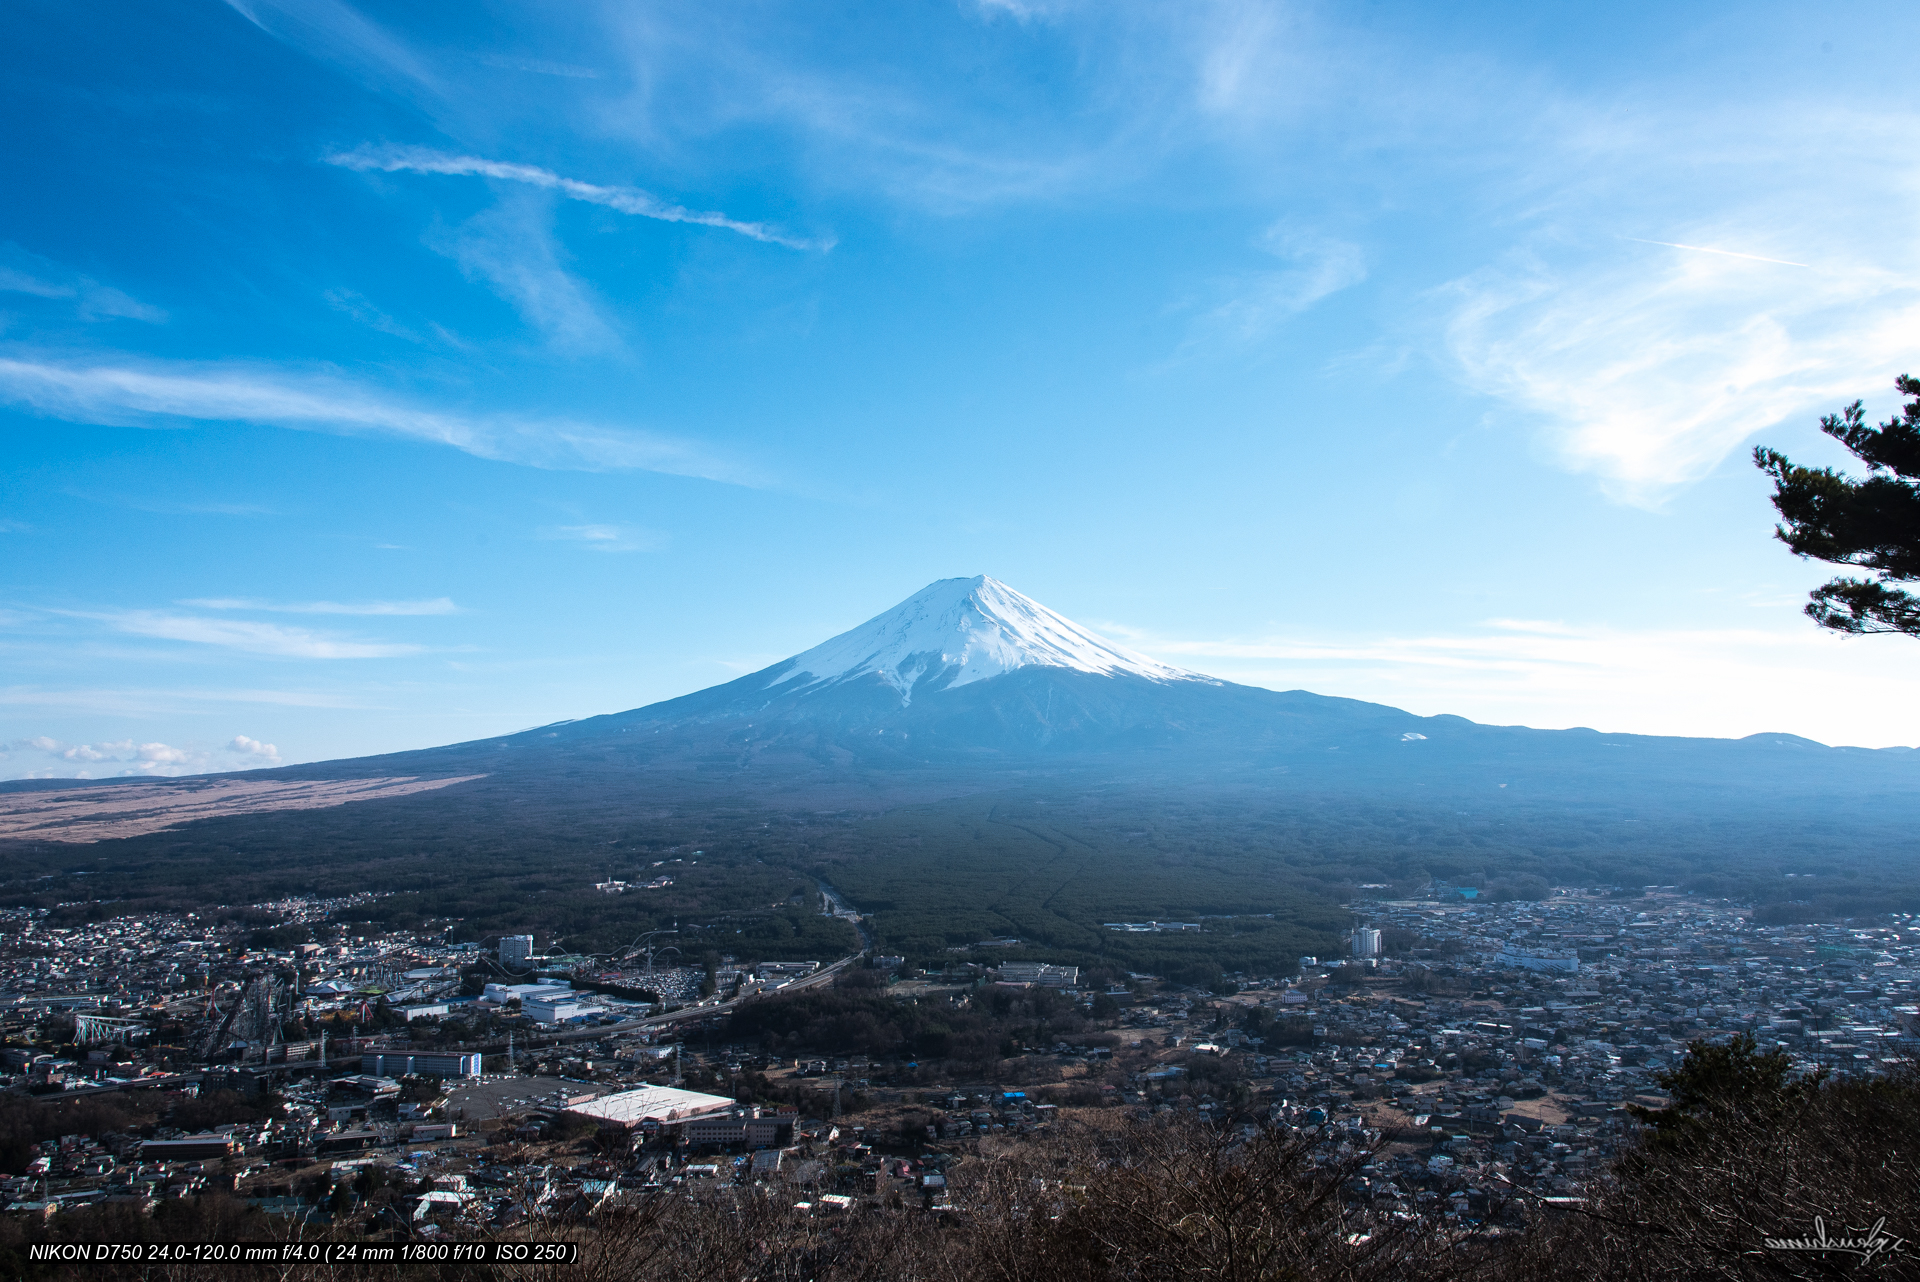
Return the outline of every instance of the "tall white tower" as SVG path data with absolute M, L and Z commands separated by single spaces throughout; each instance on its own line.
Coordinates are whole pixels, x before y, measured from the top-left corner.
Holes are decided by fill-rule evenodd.
M 1359 958 L 1377 957 L 1381 950 L 1381 932 L 1376 928 L 1362 926 L 1355 928 L 1351 936 L 1351 950 L 1354 957 Z
M 533 952 L 533 935 L 514 935 L 501 937 L 499 944 L 498 954 L 501 964 L 509 966 L 520 965 L 524 966 L 530 962 Z

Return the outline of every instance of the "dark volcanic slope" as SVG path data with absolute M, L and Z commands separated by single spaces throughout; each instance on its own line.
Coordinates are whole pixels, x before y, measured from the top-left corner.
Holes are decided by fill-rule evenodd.
M 461 917 L 469 930 L 505 930 L 528 911 L 562 934 L 652 904 L 550 895 L 698 848 L 732 869 L 762 863 L 823 875 L 881 914 L 887 929 L 923 942 L 975 928 L 980 911 L 1042 939 L 1034 912 L 1098 921 L 1186 912 L 1283 911 L 1340 898 L 1342 885 L 1419 883 L 1424 876 L 1549 884 L 1670 883 L 1790 905 L 1813 895 L 1828 913 L 1920 908 L 1912 838 L 1920 813 L 1915 753 L 1828 748 L 1786 735 L 1702 740 L 1495 727 L 1299 692 L 1029 667 L 950 690 L 916 690 L 909 701 L 877 679 L 806 691 L 772 685 L 780 666 L 721 687 L 635 710 L 447 747 L 257 773 L 262 779 L 470 779 L 433 791 L 314 810 L 204 818 L 177 830 L 78 847 L 8 842 L 0 895 L 61 902 L 86 898 L 78 882 L 37 880 L 55 867 L 85 873 L 91 894 L 155 903 L 194 885 L 224 904 L 363 889 L 399 891 L 390 911 Z
M 596 806 L 615 794 L 635 799 L 704 798 L 819 809 L 866 808 L 1051 780 L 1078 785 L 1114 780 L 1372 795 L 1470 796 L 1501 787 L 1539 799 L 1766 810 L 1780 805 L 1858 807 L 1920 814 L 1920 753 L 1828 747 L 1787 734 L 1715 740 L 1485 726 L 1452 716 L 1420 717 L 1383 705 L 1210 681 L 1167 681 L 1030 666 L 954 689 L 913 690 L 910 700 L 874 676 L 811 690 L 776 684 L 791 660 L 724 685 L 642 708 L 446 747 L 227 776 L 268 779 L 351 779 L 485 774 L 487 791 L 531 789 L 549 806 L 570 797 Z M 458 788 L 420 803 L 428 810 L 462 796 Z
M 0 900 L 103 911 L 107 899 L 161 906 L 192 895 L 229 905 L 380 889 L 385 920 L 458 919 L 468 933 L 539 928 L 607 948 L 645 928 L 695 918 L 718 935 L 769 925 L 776 868 L 824 877 L 856 897 L 890 938 L 935 950 L 1002 929 L 1068 949 L 1111 947 L 1100 921 L 1236 913 L 1319 931 L 1356 887 L 1472 877 L 1493 893 L 1545 894 L 1549 886 L 1677 884 L 1773 906 L 1777 920 L 1920 908 L 1913 834 L 1920 822 L 1920 755 L 1831 747 L 1776 733 L 1732 741 L 1496 727 L 1351 700 L 1241 686 L 1167 668 L 1122 650 L 986 578 L 941 581 L 866 624 L 757 674 L 648 707 L 453 746 L 223 777 L 221 783 L 329 781 L 352 787 L 292 789 L 304 797 L 389 792 L 325 809 L 226 814 L 92 845 L 0 841 Z M 702 854 L 698 884 L 689 862 L 670 896 L 599 896 L 592 883 Z M 112 785 L 123 809 L 211 788 L 206 779 Z M 811 957 L 816 927 L 804 910 L 773 932 Z M 1287 935 L 1261 965 L 1312 942 Z M 23 792 L 20 806 L 79 804 Z
M 1123 650 L 985 576 L 941 581 L 851 631 L 746 678 L 648 707 L 447 747 L 224 777 L 243 781 L 466 781 L 409 796 L 349 803 L 337 821 L 228 814 L 139 847 L 185 859 L 198 847 L 236 853 L 270 844 L 294 859 L 303 848 L 355 849 L 357 859 L 407 861 L 428 847 L 563 852 L 658 840 L 670 820 L 703 845 L 787 815 L 870 813 L 984 794 L 1101 797 L 1087 812 L 1090 825 L 1149 794 L 1162 811 L 1181 810 L 1188 831 L 1233 832 L 1249 858 L 1260 858 L 1251 816 L 1266 814 L 1302 852 L 1457 848 L 1489 851 L 1650 850 L 1712 849 L 1719 861 L 1767 848 L 1786 858 L 1872 849 L 1883 867 L 1912 862 L 1906 836 L 1920 819 L 1920 758 L 1911 752 L 1829 748 L 1784 734 L 1725 741 L 1488 726 L 1345 699 L 1246 687 L 1166 667 Z M 141 784 L 140 805 L 206 786 L 207 780 Z
M 1832 748 L 1782 733 L 1718 740 L 1485 726 L 1452 716 L 1420 717 L 1384 705 L 1213 682 L 1169 682 L 1034 666 L 951 690 L 917 693 L 908 703 L 876 677 L 812 692 L 770 686 L 787 667 L 784 663 L 725 685 L 642 708 L 454 746 L 270 772 L 308 777 L 486 773 L 556 786 L 613 776 L 650 789 L 795 798 L 814 793 L 829 807 L 860 797 L 921 797 L 1027 780 L 1149 777 L 1166 782 L 1203 781 L 1212 787 L 1292 776 L 1300 788 L 1367 793 L 1423 789 L 1468 793 L 1504 785 L 1536 795 L 1586 800 L 1642 794 L 1669 802 L 1711 797 L 1763 807 L 1782 800 L 1920 805 L 1920 756 L 1911 751 Z

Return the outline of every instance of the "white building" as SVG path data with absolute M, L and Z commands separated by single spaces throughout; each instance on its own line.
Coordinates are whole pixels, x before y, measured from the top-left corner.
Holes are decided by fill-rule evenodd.
M 1358 958 L 1377 957 L 1381 951 L 1381 933 L 1377 928 L 1359 927 L 1353 931 L 1351 938 L 1352 955 Z
M 529 964 L 533 954 L 533 935 L 528 935 L 501 936 L 498 949 L 499 960 L 504 965 L 524 965 Z
M 503 1005 L 518 998 L 521 1002 L 573 995 L 570 983 L 563 981 L 544 981 L 539 983 L 519 984 L 490 983 L 485 986 L 483 997 L 487 1000 Z
M 522 998 L 522 1013 L 535 1021 L 543 1023 L 556 1023 L 582 1016 L 604 1013 L 604 1008 L 598 1001 L 580 994 L 574 994 L 569 992 L 545 997 Z
M 606 1095 L 572 1105 L 567 1109 L 570 1113 L 595 1119 L 605 1125 L 632 1128 L 648 1123 L 677 1124 L 700 1116 L 732 1110 L 736 1104 L 734 1099 L 662 1086 L 646 1086 L 637 1089 Z

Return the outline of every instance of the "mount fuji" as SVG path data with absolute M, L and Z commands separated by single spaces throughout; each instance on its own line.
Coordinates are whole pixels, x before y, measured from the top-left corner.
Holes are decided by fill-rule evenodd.
M 1256 750 L 1385 717 L 1374 736 L 1382 741 L 1418 742 L 1423 719 L 1376 705 L 1243 686 L 1153 661 L 1097 634 L 985 575 L 936 581 L 891 609 L 821 644 L 735 681 L 635 710 L 550 726 L 461 748 L 514 752 L 545 747 L 573 754 L 605 751 L 658 765 L 694 750 L 738 750 L 744 764 L 786 761 L 893 769 L 1014 766 L 1024 770 L 1089 755 L 1108 759 L 1180 745 L 1212 757 L 1219 749 Z
M 552 894 L 551 924 L 613 911 L 550 887 L 603 881 L 644 852 L 810 870 L 887 913 L 901 938 L 962 943 L 1001 931 L 1047 938 L 1039 920 L 1066 912 L 1079 947 L 1104 948 L 1097 922 L 1141 914 L 1245 912 L 1247 902 L 1320 894 L 1435 875 L 1533 876 L 1538 884 L 1659 883 L 1702 874 L 1764 901 L 1805 896 L 1812 866 L 1836 905 L 1920 901 L 1910 837 L 1920 819 L 1920 754 L 1827 746 L 1783 733 L 1724 740 L 1495 726 L 1311 693 L 1250 687 L 1153 661 L 1075 623 L 990 577 L 942 579 L 850 630 L 738 680 L 642 707 L 444 747 L 198 779 L 0 785 L 0 852 L 23 850 L 19 878 L 38 876 L 55 842 L 100 842 L 82 860 L 94 894 L 128 894 L 212 875 L 237 904 L 323 886 L 406 888 L 486 879 L 489 907 L 438 892 L 431 912 L 522 929 L 519 913 Z M 1294 956 L 1314 941 L 1287 937 Z
M 485 794 L 493 804 L 608 815 L 681 804 L 779 811 L 865 811 L 1009 788 L 1169 788 L 1214 796 L 1343 798 L 1457 818 L 1489 803 L 1654 816 L 1793 812 L 1813 823 L 1846 809 L 1901 829 L 1920 816 L 1920 756 L 1907 749 L 1832 748 L 1784 733 L 1721 740 L 1482 725 L 1450 714 L 1426 717 L 1364 701 L 1246 686 L 1157 662 L 1106 639 L 992 578 L 941 579 L 853 629 L 738 680 L 642 707 L 444 747 L 258 771 L 225 780 L 445 782 L 446 786 L 393 804 L 423 816 Z M 140 784 L 155 796 L 209 786 L 209 779 Z
M 883 614 L 786 661 L 771 686 L 792 683 L 809 691 L 872 675 L 901 692 L 903 707 L 917 691 L 935 692 L 997 677 L 1024 667 L 1051 667 L 1104 675 L 1129 674 L 1160 682 L 1213 679 L 1162 665 L 1117 646 L 988 576 L 939 580 Z
M 1724 804 L 1743 796 L 1818 800 L 1865 793 L 1920 799 L 1920 758 L 1908 751 L 1831 748 L 1785 733 L 1721 740 L 1491 726 L 1448 715 L 1426 717 L 1363 701 L 1246 686 L 1162 664 L 1108 640 L 989 576 L 938 580 L 880 615 L 801 653 L 731 682 L 647 706 L 450 747 L 293 768 L 302 778 L 408 773 L 592 776 L 620 786 L 865 804 L 1037 781 L 1057 774 L 1229 787 L 1243 784 L 1422 795 L 1506 789 L 1542 797 L 1683 800 L 1688 793 Z

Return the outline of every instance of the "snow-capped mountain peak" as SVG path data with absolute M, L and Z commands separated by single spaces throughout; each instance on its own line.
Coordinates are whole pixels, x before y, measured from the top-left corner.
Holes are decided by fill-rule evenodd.
M 879 616 L 794 657 L 786 671 L 772 684 L 811 687 L 874 674 L 900 691 L 904 704 L 920 682 L 936 690 L 961 686 L 1029 666 L 1059 667 L 1106 675 L 1130 674 L 1158 681 L 1212 680 L 1197 674 L 1158 663 L 1115 645 L 989 576 L 939 580 Z

